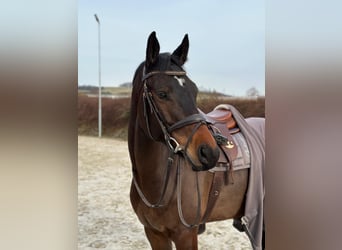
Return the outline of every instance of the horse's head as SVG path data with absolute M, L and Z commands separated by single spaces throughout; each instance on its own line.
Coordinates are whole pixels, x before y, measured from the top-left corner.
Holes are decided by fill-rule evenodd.
M 202 115 L 200 115 L 196 105 L 196 98 L 198 90 L 195 84 L 191 81 L 182 67 L 187 59 L 189 44 L 188 36 L 186 34 L 180 46 L 171 54 L 167 53 L 159 53 L 159 43 L 154 32 L 152 32 L 148 39 L 145 62 L 140 67 L 142 74 L 135 75 L 142 75 L 140 82 L 144 86 L 140 89 L 143 94 L 142 103 L 144 111 L 144 118 L 140 119 L 141 126 L 147 136 L 154 140 L 164 142 L 170 149 L 176 153 L 182 152 L 192 164 L 192 168 L 196 171 L 207 170 L 215 166 L 219 156 L 219 151 L 216 142 L 211 133 Z

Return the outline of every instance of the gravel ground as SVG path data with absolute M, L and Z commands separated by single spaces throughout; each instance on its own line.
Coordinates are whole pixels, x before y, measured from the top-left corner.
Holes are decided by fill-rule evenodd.
M 143 227 L 138 220 L 130 204 L 129 197 L 129 193 L 131 178 L 131 169 L 127 146 L 127 142 L 119 140 L 84 136 L 78 136 L 78 143 L 78 223 L 79 227 L 78 240 L 78 250 L 89 250 L 93 249 L 124 250 L 151 249 L 144 233 Z M 228 221 L 208 223 L 206 232 L 199 236 L 199 250 L 225 249 L 234 250 L 248 250 L 252 249 L 249 241 L 247 237 L 244 233 L 240 233 L 232 227 L 232 220 L 226 220 Z

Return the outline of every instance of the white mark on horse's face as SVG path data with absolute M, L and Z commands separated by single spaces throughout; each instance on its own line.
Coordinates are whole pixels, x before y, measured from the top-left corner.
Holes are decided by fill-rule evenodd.
M 180 78 L 176 76 L 173 77 L 178 81 L 178 82 L 181 87 L 184 87 L 185 79 L 184 78 Z

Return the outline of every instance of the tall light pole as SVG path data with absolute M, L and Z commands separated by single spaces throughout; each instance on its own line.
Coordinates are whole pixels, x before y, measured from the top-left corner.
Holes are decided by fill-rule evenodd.
M 98 116 L 98 136 L 101 137 L 102 135 L 102 114 L 101 89 L 101 51 L 100 32 L 100 22 L 98 17 L 96 13 L 95 16 L 94 14 L 95 18 L 98 24 L 98 63 L 99 81 L 99 97 Z

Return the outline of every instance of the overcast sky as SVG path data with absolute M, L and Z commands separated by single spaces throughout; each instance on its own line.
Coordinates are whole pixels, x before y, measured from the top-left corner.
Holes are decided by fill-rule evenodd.
M 134 0 L 120 1 L 109 1 L 79 0 L 78 31 L 78 59 L 79 85 L 98 85 L 98 27 L 94 17 L 95 12 L 101 21 L 101 54 L 102 86 L 117 86 L 122 83 L 132 81 L 133 75 L 138 65 L 144 60 L 147 38 L 152 31 L 156 31 L 161 48 L 161 52 L 172 52 L 180 43 L 186 33 L 189 35 L 190 45 L 188 60 L 185 66 L 189 77 L 201 88 L 218 91 L 237 96 L 243 96 L 249 88 L 256 87 L 263 96 L 265 92 L 265 8 L 264 1 L 254 0 L 239 1 L 235 0 L 183 0 L 165 1 L 161 0 L 145 1 Z

